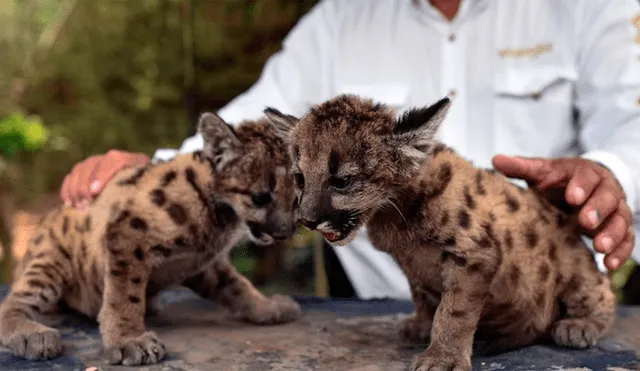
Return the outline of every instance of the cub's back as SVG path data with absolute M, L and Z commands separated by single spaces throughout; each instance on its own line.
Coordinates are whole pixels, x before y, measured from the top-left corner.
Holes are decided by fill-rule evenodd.
M 208 163 L 199 153 L 192 154 L 181 154 L 171 161 L 157 164 L 137 167 L 123 170 L 108 185 L 93 206 L 102 213 L 109 216 L 105 222 L 115 221 L 124 211 L 134 214 L 148 225 L 152 225 L 156 232 L 167 235 L 181 233 L 187 223 L 192 226 L 191 232 L 208 228 L 207 224 L 208 220 L 207 208 L 201 194 L 205 192 L 204 188 L 213 181 L 213 174 Z
M 423 181 L 428 184 L 442 177 L 442 168 L 450 177 L 449 183 L 438 203 L 442 210 L 448 209 L 456 217 L 448 228 L 453 228 L 487 234 L 496 243 L 501 261 L 498 276 L 507 276 L 516 277 L 523 295 L 534 295 L 539 292 L 539 285 L 549 286 L 548 291 L 556 293 L 573 277 L 578 274 L 599 274 L 591 253 L 584 245 L 576 213 L 563 210 L 551 204 L 548 200 L 531 189 L 519 187 L 494 170 L 480 169 L 454 152 L 445 148 L 433 158 L 430 165 L 422 174 Z

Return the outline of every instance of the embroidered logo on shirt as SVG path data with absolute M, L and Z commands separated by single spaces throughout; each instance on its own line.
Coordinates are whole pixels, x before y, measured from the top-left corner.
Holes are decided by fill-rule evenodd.
M 636 43 L 640 44 L 640 14 L 638 14 L 632 19 L 632 23 L 635 28 L 636 28 L 636 32 L 635 43 Z
M 516 49 L 508 48 L 498 51 L 498 55 L 502 58 L 510 58 L 533 57 L 537 57 L 543 54 L 550 52 L 552 49 L 552 44 L 539 44 L 529 48 L 520 48 Z

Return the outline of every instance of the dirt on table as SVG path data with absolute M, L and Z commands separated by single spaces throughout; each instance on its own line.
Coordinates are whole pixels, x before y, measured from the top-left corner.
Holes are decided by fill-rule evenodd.
M 411 346 L 401 347 L 397 346 L 396 332 L 397 320 L 406 315 L 344 319 L 335 314 L 324 312 L 306 313 L 300 321 L 284 325 L 270 326 L 257 326 L 238 321 L 219 310 L 207 310 L 182 304 L 165 307 L 158 315 L 147 320 L 148 326 L 155 331 L 166 346 L 169 354 L 168 359 L 160 365 L 145 367 L 124 367 L 104 366 L 100 357 L 100 340 L 93 326 L 86 330 L 73 328 L 68 334 L 69 351 L 89 367 L 96 367 L 100 370 L 210 370 L 240 371 L 259 370 L 294 370 L 299 371 L 328 370 L 395 371 L 406 370 L 414 354 L 420 351 L 419 347 Z

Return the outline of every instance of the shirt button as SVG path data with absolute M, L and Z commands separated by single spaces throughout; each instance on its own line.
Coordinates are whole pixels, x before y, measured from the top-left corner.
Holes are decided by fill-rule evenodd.
M 456 39 L 456 35 L 452 33 L 452 34 L 449 35 L 448 39 L 450 42 L 454 42 Z
M 448 94 L 448 95 L 450 98 L 454 98 L 455 97 L 457 93 L 455 89 L 451 89 Z

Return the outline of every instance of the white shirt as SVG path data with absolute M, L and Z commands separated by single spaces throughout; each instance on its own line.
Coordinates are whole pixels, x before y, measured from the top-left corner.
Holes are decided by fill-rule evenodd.
M 364 95 L 397 107 L 400 112 L 410 107 L 430 104 L 447 95 L 453 97 L 453 105 L 439 133 L 439 139 L 479 166 L 490 167 L 494 154 L 552 157 L 578 155 L 600 162 L 611 169 L 624 188 L 629 205 L 634 212 L 640 209 L 640 20 L 640 6 L 637 0 L 463 0 L 456 18 L 451 23 L 425 0 L 323 0 L 299 21 L 284 41 L 282 50 L 268 60 L 258 81 L 248 90 L 218 112 L 229 123 L 260 117 L 265 106 L 272 106 L 284 112 L 300 116 L 312 105 L 346 92 Z M 373 248 L 364 231 L 348 246 L 334 248 L 359 296 L 363 298 L 384 297 L 410 298 L 408 281 L 391 257 Z M 197 135 L 183 142 L 181 153 L 202 148 L 202 138 Z M 170 157 L 175 151 L 159 150 L 155 158 Z M 640 240 L 640 224 L 635 217 L 636 242 Z M 640 246 L 633 251 L 633 260 L 640 263 Z M 575 107 L 580 113 L 576 120 L 573 115 Z

